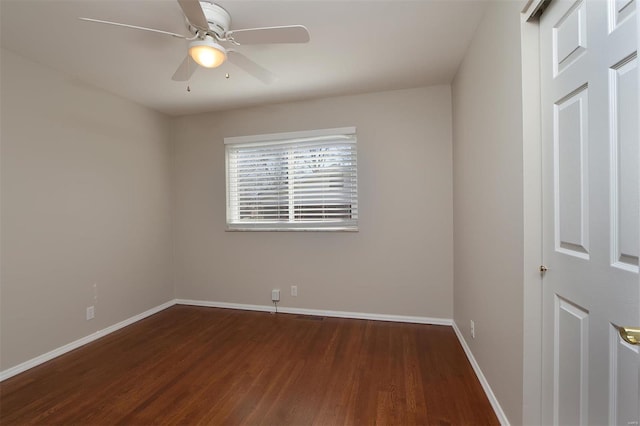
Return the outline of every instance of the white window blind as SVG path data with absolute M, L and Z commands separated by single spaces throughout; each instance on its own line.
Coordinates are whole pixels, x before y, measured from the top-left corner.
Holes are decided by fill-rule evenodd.
M 279 134 L 226 138 L 227 208 L 227 226 L 229 230 L 357 230 L 358 211 L 357 200 L 357 157 L 355 128 L 343 128 Z

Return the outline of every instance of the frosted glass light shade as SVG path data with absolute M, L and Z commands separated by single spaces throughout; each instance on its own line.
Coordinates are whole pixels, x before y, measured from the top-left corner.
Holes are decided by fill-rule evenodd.
M 190 43 L 189 50 L 189 54 L 193 59 L 197 63 L 201 66 L 208 68 L 214 68 L 220 66 L 226 59 L 226 52 L 224 48 L 208 37 L 204 40 L 197 40 Z

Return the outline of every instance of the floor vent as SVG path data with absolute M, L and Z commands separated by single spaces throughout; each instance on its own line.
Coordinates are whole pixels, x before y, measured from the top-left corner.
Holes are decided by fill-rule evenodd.
M 320 316 L 306 315 L 298 315 L 297 314 L 296 319 L 304 320 L 321 321 L 325 318 Z

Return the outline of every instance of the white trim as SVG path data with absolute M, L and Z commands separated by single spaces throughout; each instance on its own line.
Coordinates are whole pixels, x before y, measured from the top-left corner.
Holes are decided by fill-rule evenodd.
M 522 106 L 523 122 L 523 228 L 523 298 L 523 334 L 522 338 L 523 362 L 522 374 L 523 378 L 522 417 L 521 423 L 533 425 L 542 424 L 542 279 L 539 268 L 544 263 L 542 257 L 542 168 L 541 107 L 539 25 L 539 20 L 524 21 L 524 16 L 521 21 Z
M 254 232 L 258 231 L 275 232 L 293 232 L 291 231 L 300 232 L 359 232 L 358 224 L 352 227 L 338 227 L 330 226 L 322 227 L 323 223 L 314 223 L 313 226 L 319 226 L 314 228 L 308 228 L 309 224 L 301 223 L 300 226 L 308 226 L 306 227 L 289 226 L 296 224 L 287 223 L 287 227 L 265 227 L 255 226 L 255 224 L 247 224 L 240 226 L 233 226 L 232 229 L 228 223 L 225 232 Z
M 0 382 L 53 359 L 57 357 L 87 344 L 116 331 L 177 304 L 174 299 L 131 317 L 118 323 L 98 331 L 41 355 L 10 368 L 0 372 Z
M 383 314 L 365 313 L 342 311 L 338 311 L 311 309 L 302 308 L 284 307 L 278 306 L 278 313 L 296 314 L 356 319 L 412 323 L 435 325 L 442 325 L 451 326 L 453 323 L 452 319 L 415 316 L 410 316 Z M 255 311 L 270 312 L 274 312 L 274 307 L 269 305 L 256 305 L 209 301 L 181 299 L 176 299 L 176 304 L 198 306 Z
M 480 367 L 472 353 L 455 321 L 453 321 L 452 326 L 469 361 L 484 390 L 487 397 L 501 425 L 506 426 L 510 425 L 507 417 L 499 403 Z
M 181 305 L 185 305 L 207 307 L 214 307 L 219 308 L 234 309 L 255 311 L 270 312 L 274 311 L 274 307 L 266 305 L 256 305 L 244 304 L 221 302 L 206 301 L 202 300 L 180 299 L 176 299 L 176 304 Z
M 535 20 L 538 16 L 538 13 L 545 4 L 545 0 L 528 0 L 525 5 L 522 11 L 524 21 L 528 21 L 527 22 Z
M 356 127 L 348 127 L 328 129 L 323 129 L 303 131 L 255 135 L 246 136 L 228 137 L 224 138 L 224 144 L 242 144 L 259 142 L 280 141 L 289 142 L 300 139 L 307 139 L 314 140 L 318 138 L 323 138 L 327 136 L 344 135 L 356 135 Z

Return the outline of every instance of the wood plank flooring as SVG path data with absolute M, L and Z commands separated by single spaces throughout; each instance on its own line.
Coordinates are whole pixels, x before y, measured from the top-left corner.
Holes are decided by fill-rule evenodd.
M 499 423 L 451 327 L 278 314 L 183 306 L 175 306 L 19 375 L 0 383 L 0 424 L 149 425 L 153 424 L 270 425 L 491 425 Z

